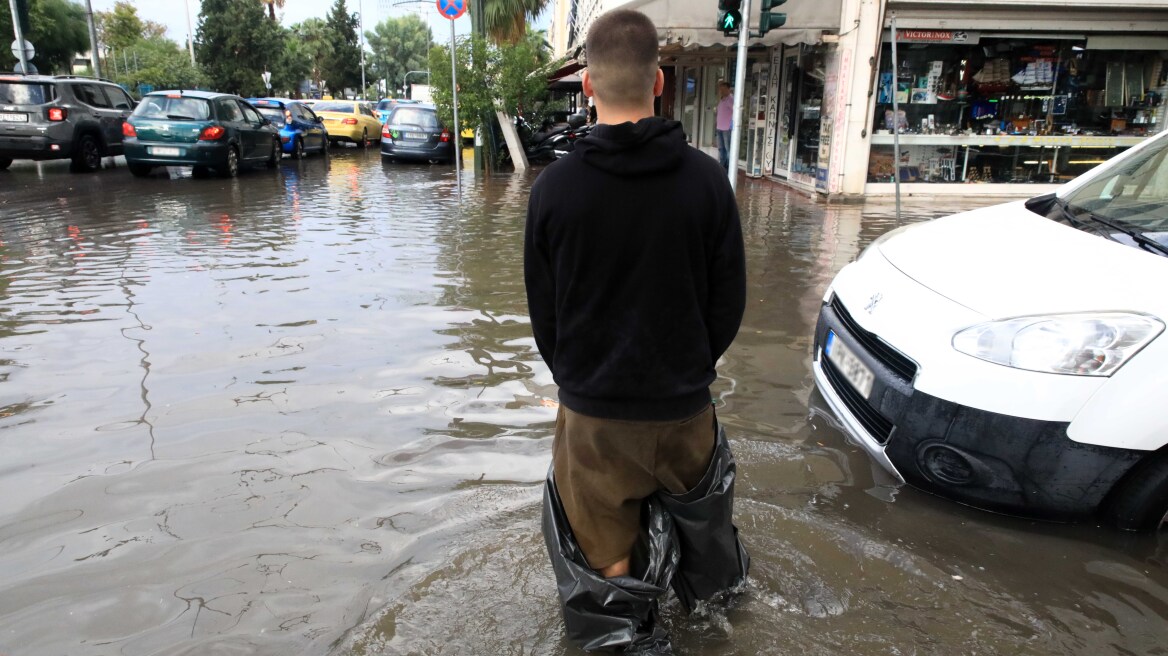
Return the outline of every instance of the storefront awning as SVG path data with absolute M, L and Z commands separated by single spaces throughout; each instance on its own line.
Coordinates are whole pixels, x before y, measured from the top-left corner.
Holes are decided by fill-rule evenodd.
M 621 5 L 621 9 L 632 9 L 644 13 L 654 22 L 665 45 L 679 46 L 684 49 L 716 45 L 735 45 L 738 37 L 728 37 L 715 28 L 718 16 L 717 4 L 711 1 L 698 3 L 691 0 L 633 0 Z M 839 32 L 842 0 L 799 0 L 786 3 L 772 11 L 785 13 L 788 18 L 784 27 L 767 33 L 764 37 L 750 40 L 750 45 L 772 46 L 780 44 L 817 43 L 823 32 Z M 753 1 L 749 25 L 757 26 L 759 21 L 759 2 Z

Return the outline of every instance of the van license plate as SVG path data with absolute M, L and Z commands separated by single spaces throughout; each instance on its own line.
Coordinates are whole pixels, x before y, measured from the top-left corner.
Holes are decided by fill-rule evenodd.
M 150 152 L 152 155 L 159 156 L 164 156 L 175 157 L 180 156 L 181 150 L 175 147 L 151 147 Z
M 0 122 L 7 122 L 14 123 L 19 122 L 24 123 L 28 123 L 28 115 L 20 113 L 0 113 Z
M 874 373 L 829 329 L 824 350 L 830 360 L 837 368 L 848 382 L 866 399 L 871 395 L 874 379 Z

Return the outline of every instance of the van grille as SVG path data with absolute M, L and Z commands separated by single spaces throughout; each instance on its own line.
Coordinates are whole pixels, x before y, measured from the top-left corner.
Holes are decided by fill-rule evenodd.
M 895 374 L 898 378 L 907 383 L 911 383 L 917 372 L 917 365 L 904 355 L 881 340 L 874 334 L 863 329 L 855 322 L 838 297 L 834 297 L 831 302 L 830 306 L 843 326 L 850 334 L 853 340 L 861 346 Z
M 888 442 L 894 427 L 893 423 L 884 417 L 877 411 L 847 382 L 829 359 L 823 356 L 820 361 L 826 376 L 831 385 L 851 413 L 874 439 L 883 446 Z

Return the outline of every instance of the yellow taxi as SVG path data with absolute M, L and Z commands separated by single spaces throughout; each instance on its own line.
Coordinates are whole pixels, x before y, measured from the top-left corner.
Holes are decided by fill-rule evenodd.
M 348 141 L 363 148 L 380 140 L 381 124 L 374 114 L 371 103 L 363 101 L 341 100 L 321 100 L 313 104 L 312 111 L 322 118 L 331 142 Z

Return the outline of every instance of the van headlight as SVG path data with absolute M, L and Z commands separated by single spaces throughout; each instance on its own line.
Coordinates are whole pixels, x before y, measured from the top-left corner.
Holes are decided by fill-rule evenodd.
M 1023 317 L 980 323 L 954 334 L 952 345 L 957 351 L 991 362 L 1023 370 L 1072 375 L 1109 376 L 1163 331 L 1165 326 L 1159 319 L 1147 315 L 1117 312 L 1100 312 Z

